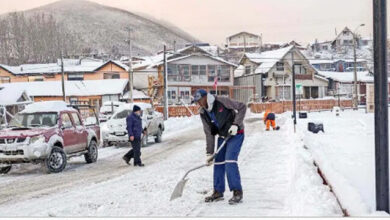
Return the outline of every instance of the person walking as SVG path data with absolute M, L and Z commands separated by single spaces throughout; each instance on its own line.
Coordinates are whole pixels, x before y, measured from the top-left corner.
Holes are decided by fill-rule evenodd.
M 225 189 L 225 176 L 226 174 L 230 190 L 233 191 L 233 197 L 229 200 L 229 204 L 236 204 L 242 201 L 243 193 L 240 174 L 237 162 L 238 158 L 244 138 L 244 125 L 243 121 L 246 113 L 246 107 L 244 103 L 238 102 L 225 97 L 215 96 L 202 89 L 198 89 L 194 95 L 194 100 L 200 107 L 200 115 L 202 122 L 207 144 L 206 150 L 207 154 L 207 164 L 210 165 L 214 164 L 214 177 L 213 175 L 214 189 L 212 195 L 206 197 L 204 202 L 211 202 L 223 200 Z M 213 161 L 213 157 L 215 145 L 215 135 L 219 135 L 218 142 L 218 149 L 227 137 L 228 138 L 226 145 L 215 157 L 215 162 Z
M 126 118 L 127 126 L 127 130 L 129 138 L 129 142 L 131 143 L 132 149 L 127 153 L 123 156 L 123 160 L 128 164 L 130 165 L 130 161 L 133 157 L 134 159 L 134 166 L 139 166 L 141 167 L 145 165 L 141 162 L 141 135 L 147 131 L 142 129 L 142 121 L 141 116 L 142 112 L 140 107 L 134 104 L 132 113 Z

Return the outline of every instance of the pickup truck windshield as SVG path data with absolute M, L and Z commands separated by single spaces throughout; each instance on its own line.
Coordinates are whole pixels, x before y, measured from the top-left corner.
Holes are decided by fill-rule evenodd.
M 30 114 L 24 113 L 19 113 L 14 116 L 14 118 L 10 121 L 9 125 L 12 127 L 52 127 L 56 125 L 58 117 L 57 118 L 57 113 L 28 113 Z

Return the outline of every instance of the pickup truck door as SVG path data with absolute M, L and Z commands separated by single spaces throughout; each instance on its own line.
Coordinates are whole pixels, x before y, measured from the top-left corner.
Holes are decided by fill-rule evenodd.
M 75 132 L 76 142 L 75 151 L 77 152 L 82 151 L 87 149 L 88 141 L 88 133 L 85 126 L 84 126 L 80 117 L 78 113 L 74 112 L 71 113 L 71 114 L 75 128 Z
M 64 151 L 67 153 L 72 153 L 76 151 L 77 146 L 77 139 L 75 135 L 75 129 L 74 125 L 71 120 L 71 118 L 69 114 L 65 112 L 62 112 L 60 118 L 60 127 L 62 131 L 62 136 L 64 144 Z

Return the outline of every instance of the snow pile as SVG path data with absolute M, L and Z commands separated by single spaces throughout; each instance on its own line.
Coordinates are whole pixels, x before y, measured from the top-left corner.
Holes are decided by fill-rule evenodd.
M 305 144 L 320 167 L 329 182 L 332 186 L 335 193 L 338 197 L 343 208 L 347 209 L 348 213 L 353 216 L 383 215 L 375 211 L 375 184 L 374 139 L 373 114 L 365 114 L 364 111 L 345 111 L 340 113 L 341 116 L 337 117 L 334 113 L 328 112 L 314 113 L 310 113 L 308 119 L 303 119 L 298 121 L 299 129 L 301 130 Z M 321 120 L 324 124 L 325 133 L 313 134 L 306 131 L 307 127 L 307 123 L 314 120 Z
M 23 111 L 20 112 L 22 113 L 26 113 L 45 112 L 52 112 L 71 111 L 75 111 L 75 109 L 68 107 L 66 102 L 60 101 L 46 101 L 44 102 L 37 102 L 27 105 Z

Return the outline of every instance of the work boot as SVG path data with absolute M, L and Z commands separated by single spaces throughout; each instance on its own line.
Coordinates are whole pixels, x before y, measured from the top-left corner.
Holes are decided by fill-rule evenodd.
M 234 190 L 233 193 L 233 197 L 229 200 L 229 204 L 231 205 L 235 204 L 240 203 L 243 197 L 243 192 L 240 190 Z
M 214 191 L 212 195 L 205 198 L 205 202 L 207 203 L 216 201 L 220 201 L 224 199 L 223 194 L 224 193 L 220 193 L 216 191 Z
M 130 165 L 130 159 L 125 156 L 122 157 L 122 158 L 126 163 L 126 164 Z

